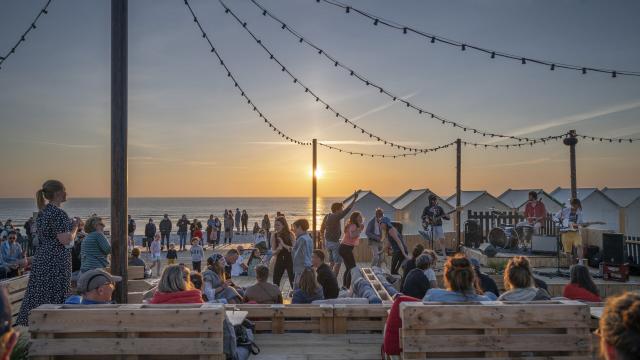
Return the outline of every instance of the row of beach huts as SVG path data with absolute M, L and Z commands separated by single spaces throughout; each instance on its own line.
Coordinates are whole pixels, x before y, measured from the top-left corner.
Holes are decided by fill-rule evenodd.
M 605 188 L 601 189 L 595 188 L 579 188 L 576 193 L 583 206 L 583 217 L 585 222 L 604 222 L 604 225 L 592 225 L 593 229 L 609 230 L 635 236 L 640 235 L 640 188 Z M 375 209 L 380 208 L 384 210 L 385 214 L 403 223 L 403 233 L 408 234 L 417 234 L 422 227 L 421 215 L 424 208 L 428 203 L 428 197 L 432 194 L 436 195 L 445 212 L 449 212 L 455 209 L 456 195 L 443 197 L 426 188 L 417 190 L 409 189 L 398 197 L 390 202 L 377 195 L 372 191 L 360 191 L 354 209 L 360 211 L 366 219 L 371 219 L 374 215 Z M 559 187 L 549 193 L 541 189 L 509 189 L 500 195 L 495 196 L 486 191 L 461 191 L 461 205 L 463 209 L 461 216 L 461 225 L 467 220 L 468 211 L 479 212 L 487 212 L 493 209 L 500 211 L 523 211 L 530 191 L 536 191 L 549 213 L 555 213 L 568 204 L 571 194 L 570 189 Z M 453 221 L 445 221 L 444 227 L 445 232 L 454 231 Z M 343 201 L 346 205 L 352 201 L 353 195 Z

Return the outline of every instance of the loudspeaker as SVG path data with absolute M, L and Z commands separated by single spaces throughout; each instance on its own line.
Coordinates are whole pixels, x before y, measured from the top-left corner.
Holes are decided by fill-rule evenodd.
M 590 245 L 588 247 L 587 245 L 587 250 L 585 256 L 588 261 L 588 265 L 591 267 L 598 267 L 601 261 L 601 259 L 600 250 L 598 246 Z
M 485 255 L 488 257 L 493 257 L 497 254 L 497 250 L 496 249 L 492 244 L 488 243 L 484 243 L 479 246 L 479 250 Z
M 476 220 L 467 220 L 464 225 L 464 245 L 469 248 L 473 246 L 473 247 L 477 249 L 482 239 L 482 237 L 478 223 Z
M 602 243 L 603 247 L 602 252 L 602 261 L 611 264 L 622 264 L 625 262 L 624 249 L 624 241 L 623 234 L 619 233 L 602 233 Z
M 554 236 L 549 236 L 533 235 L 532 240 L 532 253 L 551 254 L 556 254 L 557 250 L 557 238 Z

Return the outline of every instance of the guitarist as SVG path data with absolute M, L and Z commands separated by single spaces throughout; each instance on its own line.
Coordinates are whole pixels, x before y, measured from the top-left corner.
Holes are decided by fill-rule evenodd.
M 576 198 L 570 199 L 570 207 L 561 209 L 555 216 L 560 224 L 560 228 L 562 235 L 561 240 L 565 252 L 572 253 L 572 248 L 575 246 L 578 260 L 582 259 L 583 253 L 582 239 L 578 228 L 588 224 L 584 224 L 582 214 L 582 208 L 580 200 Z
M 446 250 L 444 233 L 442 225 L 442 219 L 450 220 L 449 216 L 444 211 L 442 207 L 438 203 L 438 198 L 433 193 L 429 197 L 429 205 L 425 207 L 422 213 L 423 226 L 424 226 L 426 231 L 427 226 L 431 227 L 432 240 L 436 240 L 439 245 L 440 245 L 443 257 L 446 258 Z

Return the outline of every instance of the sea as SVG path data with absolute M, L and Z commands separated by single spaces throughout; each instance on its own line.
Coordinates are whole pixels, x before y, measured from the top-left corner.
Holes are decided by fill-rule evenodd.
M 311 221 L 312 215 L 312 203 L 311 198 L 301 197 L 262 197 L 258 198 L 242 197 L 213 197 L 211 198 L 130 198 L 128 203 L 129 213 L 137 224 L 136 235 L 144 235 L 144 226 L 151 217 L 157 225 L 166 212 L 174 224 L 174 231 L 176 221 L 184 214 L 189 220 L 198 219 L 204 224 L 211 214 L 221 219 L 224 209 L 232 209 L 235 214 L 235 209 L 246 210 L 249 216 L 249 231 L 253 228 L 254 221 L 260 224 L 265 214 L 269 215 L 273 227 L 273 219 L 278 211 L 282 212 L 290 223 L 299 218 L 305 218 Z M 110 198 L 71 198 L 61 206 L 71 217 L 78 217 L 85 219 L 95 213 L 102 218 L 106 225 L 106 229 L 110 229 Z M 14 226 L 21 228 L 24 224 L 37 210 L 35 199 L 25 198 L 0 198 L 0 220 L 3 224 L 7 219 L 11 219 Z M 319 226 L 325 213 L 329 212 L 331 204 L 335 202 L 341 202 L 344 198 L 318 198 L 317 207 L 317 221 Z

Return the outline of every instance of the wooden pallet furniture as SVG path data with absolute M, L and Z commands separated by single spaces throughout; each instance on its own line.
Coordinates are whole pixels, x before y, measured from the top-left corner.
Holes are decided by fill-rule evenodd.
M 390 306 L 389 304 L 345 305 L 341 304 L 333 304 L 333 334 L 377 333 L 382 335 Z
M 415 359 L 452 357 L 469 359 L 492 358 L 519 358 L 590 359 L 592 355 L 592 341 L 590 329 L 590 314 L 588 305 L 574 301 L 543 301 L 539 302 L 492 302 L 448 304 L 436 303 L 404 302 L 400 306 L 402 324 L 401 335 L 402 355 L 403 359 Z
M 223 321 L 225 314 L 225 308 L 218 304 L 188 305 L 42 305 L 31 312 L 29 330 L 31 334 L 29 355 L 34 359 L 80 359 L 89 357 L 139 359 L 189 359 L 224 359 L 223 350 Z
M 280 334 L 292 332 L 300 332 L 330 334 L 333 330 L 333 309 L 332 305 L 290 304 L 285 305 L 279 304 L 271 305 L 249 304 L 227 305 L 227 310 L 231 311 L 235 310 L 248 311 L 247 318 L 255 324 L 256 328 L 256 333 L 267 333 Z
M 20 276 L 5 280 L 0 282 L 0 286 L 6 287 L 9 295 L 9 300 L 10 304 L 13 323 L 15 323 L 17 317 L 20 310 L 25 293 L 28 283 L 29 279 L 29 275 L 25 274 Z
M 384 303 L 388 303 L 390 304 L 393 300 L 385 288 L 375 274 L 371 268 L 361 268 L 361 272 L 364 278 L 369 282 L 380 298 Z

